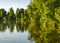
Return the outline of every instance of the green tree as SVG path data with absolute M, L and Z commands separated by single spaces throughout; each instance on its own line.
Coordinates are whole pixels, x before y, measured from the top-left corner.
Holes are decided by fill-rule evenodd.
M 6 13 L 5 9 L 0 9 L 0 21 L 4 21 L 5 20 L 6 22 Z
M 8 11 L 8 15 L 9 21 L 14 21 L 15 20 L 15 16 L 13 8 L 10 8 L 9 13 Z
M 20 9 L 21 18 L 25 17 L 24 16 L 24 10 L 25 9 L 21 8 Z
M 19 17 L 20 11 L 20 9 L 18 7 L 16 10 L 16 17 Z
M 18 7 L 16 10 L 16 23 L 20 22 L 20 24 L 23 19 L 24 17 L 24 9 L 22 8 L 19 9 Z
M 29 6 L 28 6 L 28 14 L 29 14 L 30 20 L 32 18 L 35 21 L 35 24 L 38 24 L 39 25 L 40 24 L 40 28 L 39 29 L 40 29 L 39 34 L 37 32 L 38 31 L 38 28 L 36 28 L 36 25 L 35 28 L 33 27 L 31 31 L 32 33 L 31 33 L 33 38 L 32 39 L 36 37 L 36 39 L 34 39 L 36 41 L 36 43 L 45 43 L 46 40 L 46 43 L 51 43 L 52 42 L 52 43 L 54 43 L 54 39 L 56 40 L 55 43 L 59 43 L 59 41 L 57 41 L 57 40 L 60 40 L 59 38 L 59 34 L 60 34 L 59 30 L 60 30 L 60 20 L 59 20 L 60 19 L 60 13 L 59 12 L 60 11 L 60 0 L 34 0 L 29 4 Z M 50 36 L 50 39 L 48 38 L 48 39 L 46 38 L 47 34 L 53 35 L 51 33 L 53 33 L 54 35 L 53 36 Z M 34 32 L 33 29 L 36 29 Z M 41 41 L 37 41 L 41 39 Z M 32 23 L 34 25 L 34 23 Z M 55 37 L 54 35 L 56 35 Z M 40 39 L 38 37 L 40 37 Z M 52 32 L 50 33 L 50 32 Z M 56 37 L 56 36 L 58 36 Z M 38 39 L 36 40 L 36 39 Z M 32 21 L 32 20 L 31 20 Z M 37 31 L 36 30 L 37 30 Z M 34 33 L 35 33 L 35 34 Z M 39 35 L 40 34 L 40 35 Z M 54 37 L 53 37 L 54 36 Z M 49 41 L 49 42 L 48 42 Z M 50 41 L 51 41 L 51 42 Z

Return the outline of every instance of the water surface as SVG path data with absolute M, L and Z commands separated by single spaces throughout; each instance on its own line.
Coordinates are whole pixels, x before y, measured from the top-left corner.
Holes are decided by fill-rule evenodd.
M 60 32 L 59 34 L 60 31 L 54 28 L 51 27 L 47 28 L 49 27 L 43 28 L 43 26 L 42 26 L 38 23 L 16 23 L 18 24 L 14 23 L 9 23 L 3 24 L 5 23 L 0 23 L 0 43 L 60 43 Z
M 21 31 L 17 32 L 17 30 L 16 30 L 16 25 L 14 26 L 12 24 L 10 24 L 11 25 L 11 28 L 7 26 L 6 25 L 4 26 L 4 24 L 2 24 L 0 25 L 0 43 L 33 43 L 33 41 L 28 40 L 28 37 L 29 35 L 28 35 L 28 31 L 27 30 L 22 32 Z M 12 29 L 12 31 L 10 29 L 14 27 L 14 30 Z M 5 28 L 2 27 L 5 27 Z M 6 29 L 5 29 L 6 28 Z

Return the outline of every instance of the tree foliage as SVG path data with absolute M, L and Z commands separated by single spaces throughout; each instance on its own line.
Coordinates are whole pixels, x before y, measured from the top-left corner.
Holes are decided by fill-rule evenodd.
M 60 0 L 31 0 L 31 3 L 29 4 L 27 9 L 20 8 L 20 9 L 18 8 L 16 9 L 16 14 L 14 12 L 13 8 L 10 8 L 10 9 L 9 11 L 8 14 L 6 12 L 4 9 L 0 9 L 0 19 L 1 19 L 1 22 L 3 20 L 3 21 L 6 21 L 3 19 L 5 17 L 7 18 L 7 21 L 13 21 L 14 20 L 17 23 L 17 25 L 19 25 L 19 26 L 16 26 L 18 28 L 17 30 L 18 32 L 19 28 L 21 28 L 22 31 L 24 31 L 24 29 L 26 29 L 26 27 L 24 27 L 25 24 L 29 24 L 29 26 L 28 26 L 29 28 L 28 28 L 28 31 L 30 33 L 30 40 L 32 40 L 32 39 L 35 40 L 36 43 L 60 43 Z M 12 33 L 12 30 L 14 30 L 12 29 L 13 28 L 13 25 L 11 26 L 9 25 L 11 29 L 10 29 Z M 20 26 L 22 24 L 22 26 Z M 19 26 L 20 26 L 20 27 Z M 23 29 L 22 29 L 23 28 Z

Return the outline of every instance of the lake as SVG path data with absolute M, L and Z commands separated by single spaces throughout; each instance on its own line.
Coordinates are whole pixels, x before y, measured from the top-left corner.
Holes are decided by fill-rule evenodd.
M 14 23 L 14 27 L 13 24 L 9 24 L 9 26 L 5 24 L 0 24 L 0 43 L 34 43 L 34 41 L 32 41 L 28 40 L 28 36 L 29 36 L 27 29 L 26 31 L 23 31 L 19 30 L 19 33 L 16 29 L 16 25 Z M 11 31 L 11 29 L 12 29 L 12 30 Z
M 60 43 L 60 33 L 59 33 L 54 29 L 52 29 L 52 30 L 48 28 L 49 29 L 40 29 L 43 27 L 39 25 L 41 24 L 37 23 L 29 23 L 31 24 L 27 23 L 19 23 L 17 24 L 13 22 L 14 23 L 0 23 L 0 43 Z

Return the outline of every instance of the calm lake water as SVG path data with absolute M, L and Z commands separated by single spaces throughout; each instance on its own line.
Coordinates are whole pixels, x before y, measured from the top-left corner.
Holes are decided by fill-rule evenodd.
M 34 41 L 30 41 L 30 40 L 28 40 L 28 37 L 29 35 L 27 30 L 22 32 L 20 30 L 18 33 L 16 29 L 16 25 L 14 26 L 12 24 L 10 24 L 10 27 L 7 26 L 3 24 L 0 24 L 0 43 L 34 43 Z M 14 30 L 13 30 L 13 27 L 14 27 Z M 12 29 L 12 31 L 10 29 Z M 12 32 L 13 31 L 13 32 Z
M 41 27 L 39 23 L 29 23 L 31 24 L 27 23 L 17 23 L 19 24 L 11 23 L 4 23 L 6 24 L 0 23 L 0 43 L 60 43 L 60 32 L 59 34 L 60 31 L 58 31 L 55 29 L 51 29 L 51 27 L 47 29 L 48 28 L 43 29 L 45 28 L 42 28 L 42 25 Z

